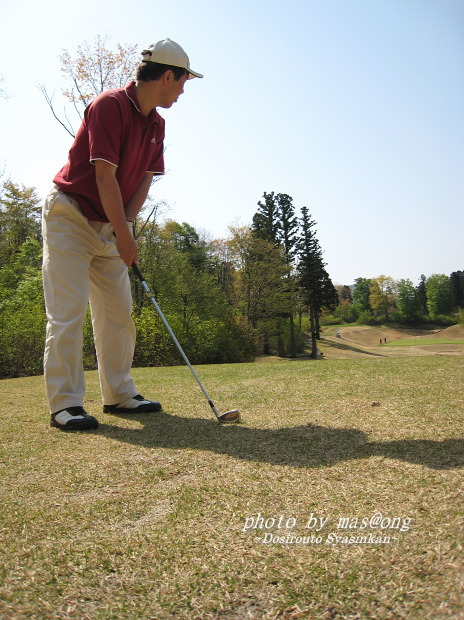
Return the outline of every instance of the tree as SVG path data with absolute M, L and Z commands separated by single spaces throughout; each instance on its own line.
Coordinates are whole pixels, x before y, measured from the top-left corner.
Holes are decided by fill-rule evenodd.
M 40 212 L 39 199 L 34 188 L 17 185 L 11 181 L 6 181 L 1 185 L 0 198 L 0 343 L 0 377 L 9 377 L 42 373 L 42 364 L 45 333 L 45 317 L 42 286 L 41 269 L 42 249 L 39 216 Z
M 331 280 L 329 275 L 325 268 L 322 267 L 319 282 L 319 286 L 316 290 L 315 300 L 317 313 L 315 317 L 316 321 L 316 329 L 317 339 L 320 339 L 320 328 L 319 319 L 324 308 L 330 311 L 334 311 L 339 304 L 339 300 L 337 291 Z
M 169 228 L 172 239 L 176 248 L 187 257 L 193 268 L 199 271 L 207 271 L 211 265 L 208 254 L 208 244 L 204 239 L 200 239 L 200 235 L 197 232 L 194 227 L 185 222 L 181 224 L 169 220 L 165 225 L 166 230 Z
M 14 297 L 15 293 L 22 281 L 28 278 L 37 278 L 41 279 L 42 255 L 42 244 L 37 238 L 28 238 L 21 246 L 16 253 L 10 254 L 6 260 L 1 262 L 0 271 L 0 301 Z
M 297 270 L 299 277 L 299 284 L 302 291 L 304 301 L 309 310 L 311 329 L 311 356 L 315 358 L 317 354 L 317 340 L 319 336 L 318 318 L 323 307 L 334 308 L 338 303 L 338 294 L 325 269 L 325 264 L 322 259 L 322 252 L 314 230 L 316 223 L 311 217 L 307 207 L 302 207 L 301 232 L 298 242 L 298 261 Z
M 455 271 L 450 274 L 450 277 L 453 287 L 455 299 L 455 303 L 457 308 L 464 308 L 464 271 Z
M 264 192 L 263 196 L 264 202 L 259 201 L 257 204 L 259 208 L 253 217 L 251 229 L 254 236 L 272 243 L 277 246 L 280 242 L 280 227 L 278 207 L 274 192 L 268 193 Z
M 296 253 L 296 249 L 298 225 L 298 220 L 295 214 L 292 197 L 286 194 L 275 194 L 274 192 L 268 193 L 264 192 L 263 196 L 264 202 L 258 201 L 258 210 L 253 217 L 251 229 L 254 235 L 259 238 L 263 239 L 282 246 L 287 257 L 287 262 L 291 263 L 295 257 Z
M 155 222 L 146 225 L 139 239 L 139 260 L 145 279 L 192 363 L 213 363 L 251 361 L 255 353 L 253 337 L 249 326 L 232 306 L 230 299 L 224 292 L 214 269 L 214 259 L 194 228 L 187 224 L 168 220 L 162 225 Z M 138 332 L 135 361 L 137 365 L 170 364 L 183 363 L 178 353 L 137 279 L 133 279 L 134 317 Z M 205 250 L 208 268 L 203 270 L 196 259 L 197 238 L 201 251 Z
M 393 279 L 384 275 L 380 275 L 379 277 L 371 280 L 369 299 L 370 305 L 373 311 L 380 315 L 384 315 L 388 321 L 390 308 L 394 305 L 396 289 L 396 285 Z
M 360 277 L 355 280 L 355 284 L 352 295 L 353 295 L 353 301 L 357 308 L 359 312 L 371 312 L 372 310 L 369 298 L 370 294 L 371 280 L 369 279 Z
M 35 188 L 17 185 L 11 181 L 6 181 L 3 186 L 3 190 L 0 202 L 0 264 L 8 263 L 14 255 L 18 252 L 23 244 L 29 239 L 40 239 L 41 234 L 40 219 L 41 206 Z
M 295 210 L 292 197 L 286 194 L 278 193 L 276 199 L 278 209 L 279 231 L 279 239 L 284 251 L 288 263 L 292 264 L 296 256 L 297 252 L 296 248 L 297 244 L 299 223 L 298 225 L 298 219 L 295 214 Z
M 301 224 L 301 233 L 298 244 L 298 255 L 299 261 L 297 266 L 297 270 L 299 275 L 299 285 L 303 294 L 303 299 L 309 311 L 310 319 L 311 343 L 311 356 L 316 359 L 317 353 L 317 343 L 316 324 L 315 320 L 316 310 L 314 296 L 315 288 L 319 279 L 318 276 L 322 267 L 322 252 L 316 237 L 314 229 L 316 223 L 310 215 L 306 206 L 302 207 Z
M 209 254 L 213 272 L 216 276 L 219 285 L 227 300 L 232 304 L 233 298 L 233 291 L 235 268 L 233 258 L 233 254 L 230 241 L 225 239 L 217 239 L 210 242 L 209 247 Z
M 0 261 L 0 341 L 2 345 L 0 349 L 0 377 L 11 377 L 38 374 L 42 372 L 43 351 L 45 336 L 45 326 L 46 322 L 44 308 L 41 271 L 42 245 L 38 239 L 29 237 L 16 251 L 8 256 L 8 262 Z
M 350 287 L 346 285 L 336 285 L 335 288 L 336 288 L 339 300 L 339 304 L 351 304 L 353 303 L 352 292 Z
M 426 316 L 427 310 L 427 304 L 426 281 L 426 276 L 422 274 L 420 278 L 420 281 L 417 287 L 417 291 L 418 291 L 421 309 L 421 314 Z
M 115 52 L 107 47 L 107 39 L 98 35 L 92 45 L 86 42 L 77 47 L 77 54 L 74 59 L 67 49 L 58 57 L 61 63 L 61 72 L 68 84 L 62 91 L 66 99 L 72 104 L 74 111 L 82 121 L 83 109 L 104 90 L 123 87 L 134 75 L 134 70 L 137 64 L 137 45 L 117 43 Z M 72 137 L 75 137 L 75 131 L 65 109 L 64 114 L 64 120 L 60 119 L 55 111 L 53 103 L 53 96 L 48 93 L 44 85 L 38 85 L 43 94 L 54 117 Z
M 295 280 L 292 268 L 297 251 L 296 249 L 298 236 L 298 222 L 293 204 L 293 200 L 289 195 L 279 193 L 276 198 L 278 206 L 280 229 L 280 239 L 285 255 L 287 264 L 289 267 L 289 273 L 287 278 L 288 284 L 288 291 L 291 296 L 295 298 L 296 289 Z M 292 303 L 291 308 L 288 314 L 290 330 L 290 357 L 296 357 L 297 352 L 294 319 L 294 304 Z M 279 354 L 283 356 L 285 352 L 280 338 L 280 350 Z
M 398 289 L 397 299 L 398 311 L 404 321 L 409 322 L 415 321 L 421 316 L 421 303 L 418 289 L 414 285 L 410 279 L 400 279 L 397 284 L 397 291 Z
M 289 312 L 289 302 L 286 278 L 288 274 L 288 266 L 281 247 L 277 247 L 270 241 L 256 237 L 250 228 L 241 228 L 231 229 L 233 236 L 231 242 L 231 248 L 234 253 L 237 268 L 236 275 L 236 298 L 235 302 L 249 322 L 256 334 L 261 334 L 263 341 L 263 349 L 264 353 L 269 353 L 269 320 L 274 319 L 283 312 Z
M 251 229 L 254 236 L 272 243 L 276 246 L 280 246 L 283 250 L 289 270 L 287 280 L 289 297 L 294 296 L 296 288 L 292 271 L 293 263 L 296 253 L 298 222 L 293 204 L 293 200 L 291 196 L 281 193 L 277 194 L 264 192 L 263 196 L 264 202 L 258 202 L 259 209 L 254 215 Z M 290 307 L 289 311 L 282 314 L 282 318 L 288 318 L 290 331 L 290 357 L 296 357 L 296 343 L 294 321 L 294 308 Z M 278 336 L 279 344 L 279 355 L 284 356 L 283 334 L 281 330 Z M 279 333 L 280 326 L 276 329 Z
M 335 285 L 338 297 L 338 307 L 333 312 L 333 317 L 335 317 L 343 322 L 350 323 L 355 322 L 358 316 L 358 311 L 353 302 L 351 286 L 343 285 Z
M 453 312 L 455 305 L 455 297 L 453 288 L 453 284 L 450 278 L 444 274 L 434 274 L 428 278 L 426 283 L 427 299 L 427 306 L 430 317 L 432 320 L 436 320 L 439 316 L 448 315 Z

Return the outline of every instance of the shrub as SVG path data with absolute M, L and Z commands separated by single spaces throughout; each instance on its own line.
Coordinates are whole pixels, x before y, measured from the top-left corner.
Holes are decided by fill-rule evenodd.
M 337 325 L 341 323 L 340 318 L 337 317 L 332 314 L 321 317 L 320 324 L 322 326 Z
M 333 312 L 333 316 L 338 318 L 339 322 L 352 323 L 356 322 L 359 315 L 359 312 L 357 308 L 354 304 L 349 304 L 345 303 L 338 306 Z
M 451 326 L 456 324 L 457 323 L 457 319 L 447 315 L 434 315 L 433 318 L 433 322 L 438 325 L 447 326 Z
M 397 311 L 390 315 L 389 320 L 392 323 L 397 323 L 409 325 L 419 325 L 430 322 L 429 317 L 425 317 L 422 315 L 416 315 L 408 317 L 404 315 L 401 311 Z
M 358 315 L 357 323 L 363 325 L 376 325 L 380 324 L 380 317 L 378 318 L 375 317 L 372 312 L 366 310 L 362 312 L 361 312 L 359 316 Z
M 10 302 L 3 304 L 0 316 L 0 340 L 2 344 L 0 348 L 0 378 L 36 375 L 43 373 L 43 356 L 46 327 L 46 321 L 43 304 L 32 301 L 26 305 L 20 305 Z
M 201 320 L 190 320 L 188 332 L 184 329 L 181 318 L 177 315 L 165 316 L 169 324 L 190 362 L 195 364 L 247 362 L 253 361 L 256 353 L 254 338 L 247 323 L 239 317 L 226 317 L 223 322 L 217 319 Z M 183 359 L 164 324 L 153 309 L 145 306 L 134 318 L 137 331 L 137 338 L 134 359 L 134 366 L 151 366 L 178 365 L 184 363 Z
M 138 315 L 134 316 L 134 320 L 137 331 L 137 337 L 133 365 L 143 367 L 150 366 L 177 365 L 182 363 L 182 358 L 170 336 L 161 320 L 156 314 L 155 310 L 149 307 L 143 307 Z M 167 319 L 176 334 L 176 330 L 171 319 Z
M 462 308 L 458 308 L 457 316 L 457 320 L 460 325 L 464 326 L 464 309 Z

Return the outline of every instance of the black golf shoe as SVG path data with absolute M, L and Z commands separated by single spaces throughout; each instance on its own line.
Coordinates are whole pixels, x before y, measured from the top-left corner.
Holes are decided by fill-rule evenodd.
M 147 413 L 158 412 L 162 410 L 162 406 L 159 402 L 153 401 L 149 401 L 139 394 L 124 402 L 113 405 L 104 405 L 103 410 L 104 413 Z
M 59 428 L 63 430 L 70 431 L 96 429 L 99 425 L 98 420 L 94 417 L 90 415 L 80 406 L 75 406 L 73 407 L 69 407 L 51 415 L 50 426 Z

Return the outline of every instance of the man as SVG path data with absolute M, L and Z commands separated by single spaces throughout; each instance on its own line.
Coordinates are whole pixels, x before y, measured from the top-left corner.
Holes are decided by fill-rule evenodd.
M 52 426 L 65 430 L 84 430 L 98 427 L 98 420 L 83 409 L 85 387 L 82 360 L 82 329 L 90 299 L 90 303 L 104 413 L 156 412 L 162 409 L 161 403 L 144 399 L 138 392 L 130 375 L 135 345 L 135 327 L 131 317 L 132 305 L 128 269 L 137 259 L 137 245 L 132 233 L 133 223 L 146 198 L 154 175 L 164 175 L 163 147 L 164 121 L 155 108 L 170 108 L 182 93 L 186 80 L 203 75 L 191 71 L 188 56 L 180 46 L 169 38 L 151 45 L 142 52 L 142 62 L 137 69 L 136 79 L 124 88 L 105 91 L 88 106 L 65 165 L 53 179 L 55 186 L 45 201 L 42 223 L 44 244 L 43 279 L 48 323 L 44 359 L 45 379 Z

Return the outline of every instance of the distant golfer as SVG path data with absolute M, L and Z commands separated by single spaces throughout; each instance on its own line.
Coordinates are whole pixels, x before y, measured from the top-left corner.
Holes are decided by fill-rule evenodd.
M 137 245 L 132 233 L 133 223 L 146 198 L 154 175 L 164 175 L 163 145 L 165 122 L 155 108 L 170 108 L 183 92 L 187 79 L 204 77 L 190 69 L 189 58 L 180 46 L 169 38 L 150 45 L 142 54 L 143 59 L 136 72 L 136 79 L 123 88 L 104 91 L 88 106 L 65 165 L 53 178 L 54 188 L 45 200 L 42 219 L 44 245 L 43 276 L 46 309 L 48 322 L 44 359 L 45 380 L 51 416 L 51 425 L 66 430 L 84 430 L 98 427 L 98 420 L 83 409 L 85 389 L 82 357 L 83 327 L 89 299 L 90 303 L 104 413 L 154 412 L 162 410 L 161 404 L 144 398 L 139 394 L 130 375 L 135 345 L 135 327 L 131 317 L 132 305 L 128 268 L 137 260 Z

